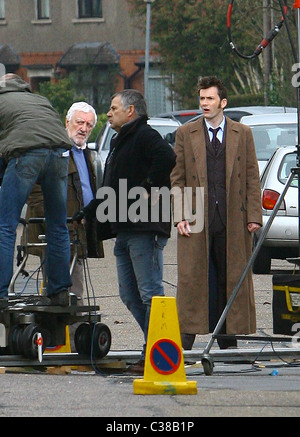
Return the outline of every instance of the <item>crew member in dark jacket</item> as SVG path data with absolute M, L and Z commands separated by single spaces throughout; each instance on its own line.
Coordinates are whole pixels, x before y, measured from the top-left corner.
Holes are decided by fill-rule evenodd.
M 0 154 L 7 164 L 0 192 L 0 309 L 8 306 L 8 288 L 13 272 L 13 265 L 16 231 L 22 209 L 35 183 L 39 183 L 43 191 L 47 229 L 46 234 L 47 239 L 46 268 L 48 280 L 47 293 L 53 305 L 69 305 L 69 295 L 68 288 L 72 285 L 69 271 L 70 253 L 70 244 L 67 223 L 67 183 L 69 154 L 72 144 L 58 115 L 46 98 L 31 92 L 30 85 L 14 74 L 7 74 L 0 78 Z
M 163 250 L 170 235 L 170 208 L 164 206 L 163 195 L 159 195 L 162 187 L 170 188 L 170 173 L 175 164 L 175 154 L 168 142 L 163 139 L 159 133 L 147 124 L 147 112 L 146 103 L 141 93 L 135 90 L 124 90 L 112 96 L 110 109 L 107 114 L 112 128 L 118 132 L 111 142 L 111 150 L 106 161 L 103 186 L 103 200 L 107 194 L 109 200 L 101 203 L 101 192 L 97 194 L 98 200 L 92 203 L 74 218 L 80 221 L 83 216 L 87 217 L 94 214 L 97 206 L 97 217 L 99 222 L 104 221 L 105 210 L 103 205 L 107 205 L 107 216 L 112 234 L 116 236 L 114 251 L 116 258 L 120 297 L 142 329 L 146 343 L 147 339 L 149 317 L 152 297 L 156 295 L 164 295 L 162 280 L 163 272 Z M 131 372 L 142 373 L 144 368 L 145 344 L 140 361 L 131 367 Z M 151 214 L 159 204 L 159 213 L 154 218 Z M 103 224 L 99 223 L 100 232 Z

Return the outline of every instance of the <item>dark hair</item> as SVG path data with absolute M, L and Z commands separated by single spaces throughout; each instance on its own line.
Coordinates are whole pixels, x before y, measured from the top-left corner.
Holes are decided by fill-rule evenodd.
M 221 100 L 226 99 L 227 99 L 227 90 L 223 82 L 215 76 L 207 76 L 201 78 L 198 83 L 198 93 L 199 95 L 201 89 L 206 89 L 212 87 L 216 87 L 218 90 L 218 94 Z
M 121 100 L 124 110 L 128 108 L 132 104 L 135 108 L 136 114 L 139 116 L 147 116 L 147 108 L 146 103 L 144 97 L 139 91 L 132 89 L 125 89 L 125 90 L 115 93 L 111 98 L 112 101 L 116 96 L 120 96 Z

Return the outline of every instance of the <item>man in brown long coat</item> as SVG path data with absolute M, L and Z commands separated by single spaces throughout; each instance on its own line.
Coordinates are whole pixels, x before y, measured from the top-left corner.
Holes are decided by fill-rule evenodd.
M 176 222 L 178 233 L 178 278 L 177 301 L 182 344 L 185 349 L 191 349 L 196 335 L 212 332 L 251 255 L 252 239 L 251 233 L 257 231 L 262 224 L 261 199 L 259 172 L 251 129 L 224 116 L 223 111 L 227 103 L 227 91 L 223 84 L 217 77 L 203 77 L 199 82 L 200 105 L 204 116 L 177 129 L 175 148 L 177 158 L 176 165 L 171 175 L 172 189 L 190 187 L 192 191 L 192 201 L 191 216 L 196 216 L 199 221 L 199 204 L 196 212 L 197 187 L 203 189 L 203 224 L 202 229 L 193 225 L 188 216 L 183 216 Z M 256 323 L 254 293 L 251 272 L 249 272 L 227 315 L 221 333 L 234 334 L 249 334 L 256 331 Z M 220 337 L 218 342 L 221 349 L 236 345 L 236 341 Z M 216 133 L 208 129 L 218 129 Z

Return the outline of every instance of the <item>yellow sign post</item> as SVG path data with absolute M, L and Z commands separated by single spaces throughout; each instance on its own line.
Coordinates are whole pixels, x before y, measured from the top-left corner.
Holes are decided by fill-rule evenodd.
M 144 379 L 135 379 L 133 383 L 134 394 L 197 394 L 197 381 L 187 381 L 184 366 L 184 365 L 176 302 L 176 298 L 168 297 L 154 296 L 152 300 L 146 351 L 144 375 Z

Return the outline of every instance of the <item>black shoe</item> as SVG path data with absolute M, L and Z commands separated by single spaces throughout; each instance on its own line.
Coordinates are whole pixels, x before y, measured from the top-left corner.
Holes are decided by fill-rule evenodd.
M 218 344 L 220 349 L 222 350 L 229 349 L 236 349 L 237 347 L 237 340 L 231 339 L 224 339 L 218 338 L 217 341 Z
M 8 306 L 8 298 L 1 298 L 0 301 L 0 310 L 3 310 L 7 308 Z
M 134 374 L 143 375 L 144 373 L 144 371 L 145 361 L 142 359 L 138 361 L 138 362 L 131 365 L 126 369 L 126 372 Z
M 41 306 L 46 306 L 51 305 L 51 300 L 49 297 L 40 295 L 41 296 L 30 296 L 26 301 L 26 303 L 30 305 Z
M 54 295 L 50 295 L 49 297 L 51 301 L 51 305 L 56 306 L 69 306 L 70 304 L 70 294 L 68 290 L 63 290 L 57 294 Z
M 181 333 L 181 336 L 182 346 L 184 350 L 191 350 L 193 346 L 195 339 L 196 335 L 194 334 Z

